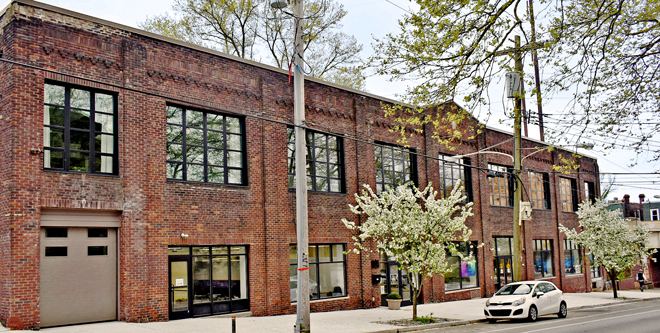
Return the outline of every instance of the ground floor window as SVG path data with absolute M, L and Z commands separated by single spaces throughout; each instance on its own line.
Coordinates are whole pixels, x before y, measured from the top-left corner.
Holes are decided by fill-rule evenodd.
M 226 246 L 170 246 L 168 250 L 169 254 L 170 274 L 170 318 L 173 319 L 249 310 L 248 275 L 248 246 Z
M 448 253 L 447 258 L 449 264 L 452 269 L 453 270 L 445 274 L 445 290 L 447 291 L 465 289 L 478 287 L 478 283 L 476 247 L 476 242 L 463 242 L 457 245 L 457 249 L 461 255 Z
M 566 239 L 564 240 L 565 256 L 565 260 L 564 264 L 565 268 L 565 272 L 567 275 L 574 274 L 582 274 L 582 263 L 580 247 L 574 241 Z
M 336 297 L 346 296 L 346 262 L 344 252 L 345 248 L 345 244 L 309 244 L 309 277 L 310 299 L 322 299 Z M 290 298 L 292 302 L 297 302 L 297 246 L 293 243 L 290 247 Z
M 602 266 L 596 265 L 594 258 L 592 254 L 590 254 L 590 261 L 591 277 L 592 279 L 597 278 L 602 278 L 601 267 Z
M 554 276 L 553 271 L 553 261 L 552 244 L 552 240 L 534 240 L 533 253 L 534 251 L 534 261 L 535 277 L 536 279 Z

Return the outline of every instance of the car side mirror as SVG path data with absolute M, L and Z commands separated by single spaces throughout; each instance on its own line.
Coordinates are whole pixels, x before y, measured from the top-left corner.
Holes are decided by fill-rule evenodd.
M 537 292 L 536 295 L 537 298 L 539 298 L 545 294 L 544 292 Z

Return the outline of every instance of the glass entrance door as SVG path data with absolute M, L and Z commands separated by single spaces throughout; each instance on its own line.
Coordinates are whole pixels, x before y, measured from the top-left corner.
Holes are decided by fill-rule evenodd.
M 512 264 L 511 260 L 512 260 L 510 256 L 504 256 L 502 257 L 496 257 L 494 261 L 495 273 L 494 271 L 495 279 L 495 289 L 498 290 L 503 286 L 513 281 L 512 272 Z
M 169 268 L 170 272 L 169 281 L 169 295 L 170 293 L 169 316 L 170 319 L 178 319 L 190 317 L 190 307 L 191 309 L 189 290 L 189 273 L 190 263 L 189 259 L 170 256 L 169 259 Z
M 380 268 L 381 266 L 381 301 L 382 305 L 387 305 L 386 297 L 389 293 L 394 292 L 398 293 L 402 297 L 402 301 L 401 305 L 412 305 L 412 301 L 413 291 L 409 280 L 408 273 L 405 269 L 400 269 L 398 264 L 394 258 L 388 258 L 383 254 L 381 257 Z

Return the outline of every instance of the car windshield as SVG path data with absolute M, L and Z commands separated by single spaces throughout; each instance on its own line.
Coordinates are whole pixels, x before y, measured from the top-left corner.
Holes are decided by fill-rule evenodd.
M 511 284 L 513 285 L 508 285 L 504 287 L 497 292 L 497 295 L 520 295 L 529 294 L 533 289 L 534 285 L 532 284 Z

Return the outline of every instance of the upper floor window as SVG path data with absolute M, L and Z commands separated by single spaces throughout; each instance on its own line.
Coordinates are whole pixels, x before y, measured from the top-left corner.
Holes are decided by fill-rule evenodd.
M 660 220 L 660 210 L 658 209 L 651 209 L 650 212 L 650 216 L 652 221 L 655 221 Z
M 585 186 L 585 197 L 589 199 L 591 202 L 595 202 L 596 199 L 595 184 L 594 182 L 587 181 L 586 180 L 584 184 Z
M 311 191 L 342 193 L 344 192 L 343 150 L 343 142 L 341 138 L 333 135 L 307 130 L 306 135 L 307 159 L 306 158 L 307 174 L 307 188 Z M 295 188 L 296 184 L 295 161 L 295 132 L 293 128 L 287 128 L 288 156 L 288 183 L 290 188 Z
M 492 164 L 488 164 L 488 169 L 498 172 L 504 173 L 504 177 L 489 177 L 490 187 L 491 191 L 490 198 L 490 204 L 494 206 L 513 206 L 513 200 L 512 189 L 510 186 L 510 176 L 508 173 L 508 168 L 505 166 L 496 165 Z
M 376 173 L 376 189 L 378 193 L 385 190 L 387 186 L 393 187 L 411 181 L 416 182 L 414 168 L 415 156 L 411 154 L 410 150 L 394 146 L 378 144 L 380 145 L 374 145 Z
M 467 158 L 457 158 L 452 156 L 440 155 L 439 158 L 440 176 L 440 180 L 442 188 L 440 190 L 442 197 L 448 197 L 451 193 L 452 190 L 459 180 L 461 181 L 461 192 L 466 198 L 463 202 L 468 202 L 472 201 L 471 194 L 471 181 L 470 168 L 464 166 L 470 164 L 470 160 Z
M 549 175 L 546 173 L 529 172 L 530 188 L 529 192 L 531 203 L 532 208 L 537 209 L 550 209 L 550 198 Z
M 91 173 L 118 174 L 117 139 L 117 104 L 115 95 L 90 89 L 52 83 L 46 83 L 44 87 L 44 169 Z
M 167 106 L 167 178 L 171 179 L 198 182 L 244 185 L 247 183 L 247 170 L 244 123 L 241 118 L 172 106 Z
M 559 186 L 561 203 L 561 207 L 562 211 L 573 212 L 577 211 L 577 206 L 578 202 L 577 193 L 576 180 L 567 178 L 560 178 L 560 182 Z

